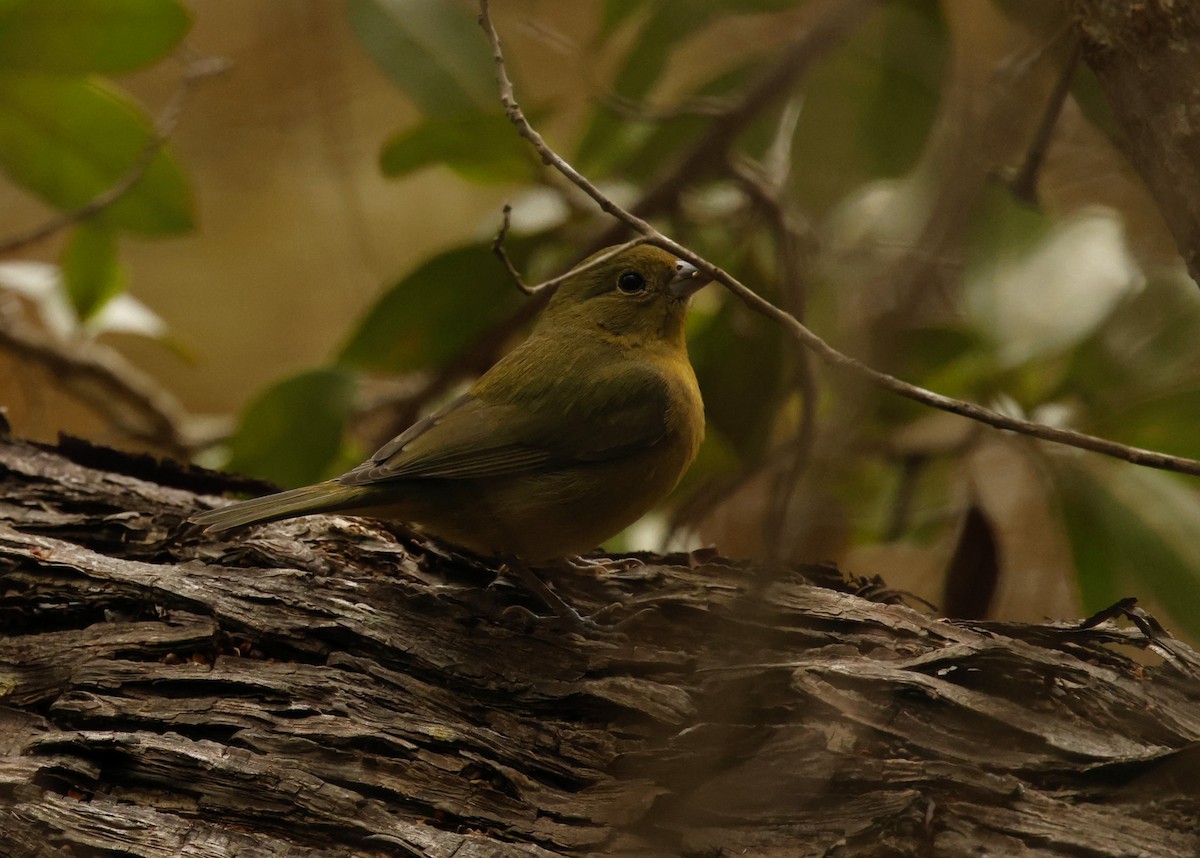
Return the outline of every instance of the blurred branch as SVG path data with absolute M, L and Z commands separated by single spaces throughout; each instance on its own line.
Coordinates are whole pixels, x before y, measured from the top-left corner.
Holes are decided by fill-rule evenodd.
M 686 186 L 727 164 L 733 143 L 762 111 L 790 93 L 794 82 L 827 52 L 840 43 L 848 32 L 856 26 L 879 0 L 830 0 L 824 13 L 800 40 L 787 50 L 776 65 L 738 101 L 714 117 L 707 130 L 675 165 L 631 207 L 630 212 L 642 220 L 672 209 Z M 619 238 L 620 227 L 614 226 L 597 242 L 601 247 L 611 244 Z
M 43 367 L 53 374 L 56 384 L 101 415 L 112 425 L 132 438 L 179 456 L 187 456 L 222 441 L 231 431 L 230 421 L 222 418 L 207 418 L 190 415 L 175 398 L 152 378 L 122 358 L 116 351 L 82 339 L 68 343 L 57 340 L 22 319 L 18 310 L 11 305 L 0 305 L 0 347 L 18 358 Z
M 755 311 L 780 324 L 796 339 L 832 367 L 849 371 L 884 389 L 925 405 L 998 428 L 1073 447 L 1092 451 L 1144 466 L 1200 476 L 1200 461 L 1127 445 L 1083 433 L 1024 420 L 969 402 L 952 398 L 917 386 L 875 369 L 838 351 L 789 313 L 770 303 L 725 271 L 659 232 L 645 220 L 615 203 L 552 149 L 528 121 L 515 98 L 512 83 L 508 75 L 499 37 L 490 18 L 488 0 L 479 0 L 480 12 L 479 20 L 492 46 L 502 104 L 519 134 L 533 145 L 545 163 L 552 166 L 595 201 L 599 208 L 655 244 L 689 262 L 724 286 Z
M 674 105 L 660 107 L 646 104 L 610 91 L 600 97 L 603 102 L 623 119 L 635 121 L 648 121 L 653 122 L 686 117 L 700 117 L 719 118 L 729 113 L 732 105 L 729 97 L 698 97 L 686 100 Z
M 1032 205 L 1038 203 L 1037 183 L 1055 128 L 1068 95 L 1080 55 L 1079 42 L 1075 40 L 1071 48 L 1042 116 L 1021 168 L 1010 183 L 1011 190 L 1016 197 Z
M 187 98 L 201 81 L 222 73 L 228 69 L 230 63 L 221 57 L 195 57 L 187 60 L 181 80 L 157 119 L 151 136 L 141 152 L 121 178 L 111 187 L 77 209 L 56 215 L 44 223 L 25 232 L 0 241 L 0 255 L 10 254 L 42 241 L 75 224 L 94 217 L 121 198 L 137 184 L 174 131 L 180 121 Z
M 786 190 L 792 162 L 792 143 L 802 106 L 798 100 L 788 105 L 781 115 L 774 140 L 768 150 L 764 165 L 759 166 L 746 161 L 737 161 L 729 165 L 729 170 L 754 204 L 767 218 L 774 239 L 781 294 L 784 305 L 796 318 L 803 320 L 807 302 L 806 290 L 812 252 L 816 239 L 807 221 L 801 221 L 786 203 Z M 800 396 L 800 417 L 794 434 L 784 453 L 787 464 L 776 473 L 764 525 L 764 543 L 773 558 L 785 555 L 786 529 L 793 498 L 809 462 L 816 436 L 815 406 L 819 391 L 807 349 L 796 347 L 793 384 Z

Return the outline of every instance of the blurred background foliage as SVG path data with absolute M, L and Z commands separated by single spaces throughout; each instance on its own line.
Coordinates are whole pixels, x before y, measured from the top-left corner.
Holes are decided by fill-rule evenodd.
M 0 165 L 9 180 L 0 209 L 0 391 L 18 433 L 46 437 L 61 429 L 128 446 L 132 443 L 294 485 L 337 474 L 462 386 L 517 340 L 539 304 L 518 294 L 489 249 L 503 201 L 513 203 L 509 251 L 530 282 L 558 273 L 598 247 L 625 237 L 518 139 L 499 108 L 491 57 L 471 4 L 452 0 L 310 0 L 284 6 L 265 0 L 0 0 Z M 519 0 L 494 9 L 522 105 L 553 146 L 609 194 L 798 316 L 843 351 L 919 385 L 1047 422 L 1181 455 L 1200 457 L 1200 300 L 1145 189 L 1119 152 L 1104 99 L 1072 44 L 1064 3 L 985 0 L 727 0 L 723 3 Z M 1125 595 L 1140 596 L 1194 636 L 1200 633 L 1200 502 L 1194 481 L 994 431 L 890 396 L 807 358 L 780 330 L 713 287 L 699 294 L 690 322 L 691 352 L 706 402 L 709 433 L 698 462 L 667 506 L 612 542 L 610 548 L 716 545 L 727 554 L 833 561 L 923 596 L 952 615 L 1036 619 L 1095 611 Z M 30 234 L 123 183 L 123 193 L 91 214 Z M 222 76 L 195 84 L 197 56 L 230 60 Z

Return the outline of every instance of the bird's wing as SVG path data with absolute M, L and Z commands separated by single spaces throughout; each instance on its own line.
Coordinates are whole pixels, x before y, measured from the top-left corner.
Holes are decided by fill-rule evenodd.
M 522 386 L 519 396 L 489 397 L 466 393 L 396 437 L 360 466 L 337 479 L 344 485 L 359 485 L 400 478 L 466 479 L 502 476 L 566 466 L 575 463 L 606 460 L 658 442 L 666 433 L 669 392 L 665 381 L 651 369 L 634 366 L 596 373 L 582 382 L 582 388 L 566 392 L 552 379 L 539 389 Z

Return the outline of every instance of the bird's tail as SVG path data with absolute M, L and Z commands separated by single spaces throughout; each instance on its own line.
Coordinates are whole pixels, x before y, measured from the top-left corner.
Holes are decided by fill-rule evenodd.
M 362 488 L 344 486 L 333 480 L 235 503 L 191 516 L 188 521 L 204 526 L 207 532 L 219 531 L 241 526 L 269 522 L 302 515 L 324 512 L 331 512 L 354 507 L 362 494 Z

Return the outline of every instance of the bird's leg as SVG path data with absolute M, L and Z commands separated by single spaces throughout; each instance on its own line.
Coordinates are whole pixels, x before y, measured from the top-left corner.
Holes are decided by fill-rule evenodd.
M 613 604 L 601 609 L 591 616 L 584 616 L 547 586 L 529 567 L 519 560 L 513 560 L 505 563 L 505 569 L 513 574 L 535 595 L 549 608 L 554 611 L 560 624 L 578 632 L 587 631 L 595 633 L 613 633 L 628 625 L 634 619 L 650 612 L 650 609 L 642 609 L 615 623 L 610 624 L 598 621 L 597 618 L 624 610 L 625 606 L 619 603 Z M 583 567 L 594 570 L 600 564 L 595 561 L 584 561 Z M 564 564 L 569 568 L 578 568 L 568 559 Z M 522 612 L 529 613 L 523 609 L 518 609 Z
M 577 630 L 593 630 L 600 627 L 594 621 L 583 616 L 552 590 L 527 566 L 522 561 L 514 560 L 505 564 L 505 568 L 514 575 L 549 608 L 554 611 L 561 623 Z

